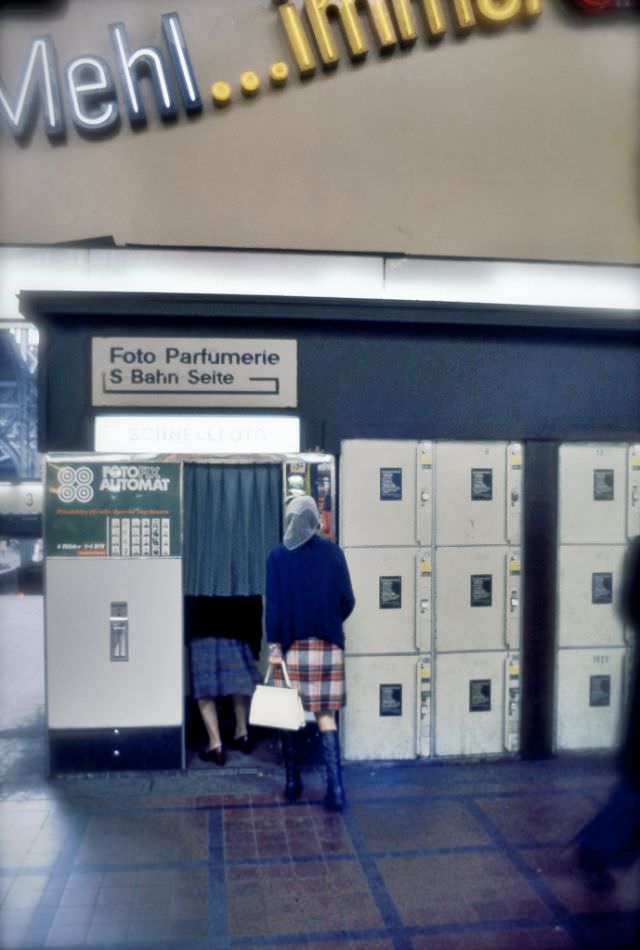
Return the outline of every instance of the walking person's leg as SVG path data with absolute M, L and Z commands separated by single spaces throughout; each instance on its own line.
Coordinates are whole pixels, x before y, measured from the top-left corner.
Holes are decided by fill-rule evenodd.
M 220 732 L 219 724 L 215 699 L 211 698 L 198 699 L 198 705 L 207 733 L 209 740 L 209 748 L 205 751 L 200 753 L 200 758 L 205 761 L 211 761 L 224 766 L 225 757 Z

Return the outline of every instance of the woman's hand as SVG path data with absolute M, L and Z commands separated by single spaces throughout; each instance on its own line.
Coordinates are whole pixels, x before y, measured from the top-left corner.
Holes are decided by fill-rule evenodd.
M 283 662 L 283 657 L 281 648 L 280 644 L 269 644 L 269 654 L 268 659 L 270 665 L 281 665 Z

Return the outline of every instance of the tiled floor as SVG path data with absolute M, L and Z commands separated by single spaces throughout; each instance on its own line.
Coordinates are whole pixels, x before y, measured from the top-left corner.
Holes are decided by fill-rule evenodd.
M 319 804 L 323 778 L 317 769 L 306 770 L 304 799 L 292 807 L 280 803 L 281 773 L 267 758 L 246 759 L 233 753 L 225 770 L 214 767 L 183 773 L 134 773 L 105 776 L 70 776 L 51 781 L 44 776 L 41 673 L 36 604 L 27 606 L 24 626 L 3 625 L 0 634 L 0 673 L 5 689 L 13 689 L 8 669 L 26 654 L 31 658 L 28 675 L 22 668 L 10 705 L 4 694 L 0 742 L 5 753 L 0 760 L 0 948 L 83 947 L 191 950 L 276 947 L 327 950 L 530 950 L 617 950 L 634 947 L 640 928 L 640 867 L 621 875 L 612 894 L 596 895 L 585 888 L 564 848 L 567 841 L 606 796 L 615 776 L 608 759 L 573 757 L 533 763 L 347 765 L 345 772 L 350 804 L 343 816 L 327 815 Z

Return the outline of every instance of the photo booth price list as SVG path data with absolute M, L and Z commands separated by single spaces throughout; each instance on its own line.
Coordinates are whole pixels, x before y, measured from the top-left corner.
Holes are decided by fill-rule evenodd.
M 108 522 L 108 535 L 109 555 L 116 557 L 165 557 L 170 556 L 170 519 L 158 517 L 109 517 Z

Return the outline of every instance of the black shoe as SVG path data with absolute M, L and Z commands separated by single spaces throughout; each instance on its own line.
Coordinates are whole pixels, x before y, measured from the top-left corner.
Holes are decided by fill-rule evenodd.
M 249 755 L 253 750 L 254 746 L 253 742 L 248 735 L 235 738 L 230 744 L 230 747 L 241 752 L 245 755 Z
M 199 758 L 205 762 L 210 762 L 220 766 L 224 766 L 226 761 L 226 754 L 223 746 L 220 747 L 199 752 Z
M 326 769 L 327 783 L 327 789 L 323 803 L 326 810 L 333 812 L 342 812 L 346 803 L 343 785 L 338 735 L 336 731 L 322 731 L 321 735 L 323 751 Z

